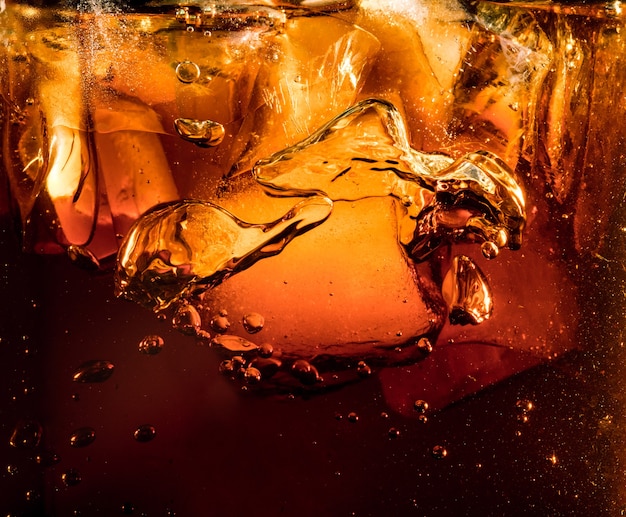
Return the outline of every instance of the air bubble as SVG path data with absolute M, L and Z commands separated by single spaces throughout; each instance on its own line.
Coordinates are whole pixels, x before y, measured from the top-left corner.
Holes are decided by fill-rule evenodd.
M 261 374 L 260 370 L 252 366 L 250 366 L 244 370 L 244 380 L 249 384 L 258 384 L 261 380 Z
M 424 337 L 423 337 L 418 340 L 417 344 L 417 348 L 419 349 L 421 353 L 425 355 L 429 355 L 433 350 L 433 347 L 431 342 L 428 338 Z
M 194 144 L 200 147 L 206 148 L 218 146 L 222 142 L 225 135 L 225 130 L 222 124 L 211 120 L 202 120 L 181 118 L 177 118 L 174 122 L 174 127 L 179 136 L 185 140 Z
M 400 435 L 400 431 L 396 428 L 395 427 L 391 427 L 388 431 L 388 435 L 390 439 L 394 439 L 399 437 Z
M 90 360 L 80 365 L 73 376 L 73 382 L 90 383 L 99 383 L 108 380 L 114 372 L 114 366 L 110 361 L 104 360 Z
M 100 264 L 97 258 L 90 250 L 85 247 L 77 245 L 70 245 L 67 249 L 67 254 L 72 263 L 81 268 L 90 271 L 96 271 L 100 269 Z
M 201 326 L 201 318 L 197 310 L 192 306 L 188 304 L 182 304 L 177 309 L 172 321 L 173 327 L 183 334 L 190 335 L 197 335 Z
M 263 329 L 265 323 L 265 319 L 260 313 L 252 313 L 246 314 L 243 318 L 243 325 L 246 331 L 251 334 L 257 333 Z
M 357 372 L 358 376 L 364 378 L 370 376 L 372 373 L 371 367 L 368 365 L 363 361 L 359 361 L 357 365 Z
M 357 413 L 355 412 L 350 412 L 347 417 L 349 422 L 354 423 L 356 423 L 359 419 L 359 417 Z
M 431 452 L 432 456 L 436 459 L 442 459 L 446 457 L 448 453 L 447 449 L 444 446 L 440 445 L 436 445 L 432 448 Z
M 95 430 L 90 427 L 84 427 L 76 430 L 70 437 L 70 446 L 77 448 L 86 447 L 95 441 L 96 437 Z
M 484 257 L 489 260 L 494 259 L 498 256 L 499 252 L 499 248 L 498 248 L 497 244 L 491 241 L 484 241 L 481 246 L 481 251 Z
M 253 351 L 259 347 L 254 343 L 241 337 L 232 335 L 218 335 L 211 340 L 211 345 L 220 347 L 233 352 L 244 352 Z
M 78 485 L 82 479 L 80 474 L 78 470 L 70 468 L 61 475 L 61 479 L 65 485 L 69 487 Z
M 273 347 L 271 344 L 267 343 L 262 343 L 264 344 L 261 344 L 258 351 L 258 355 L 263 358 L 269 358 L 273 355 L 274 351 Z
M 35 460 L 37 464 L 45 468 L 51 467 L 59 463 L 61 459 L 55 452 L 45 451 L 40 453 L 35 456 Z
M 419 399 L 414 402 L 414 410 L 419 413 L 423 414 L 424 413 L 428 410 L 429 405 L 426 401 Z
M 195 82 L 200 76 L 201 72 L 199 67 L 196 63 L 187 60 L 179 63 L 176 68 L 175 72 L 178 79 L 180 81 L 187 84 Z M 193 27 L 191 27 L 191 31 L 193 31 Z
M 210 322 L 210 325 L 213 331 L 217 333 L 222 334 L 228 331 L 231 325 L 229 320 L 226 315 L 221 315 L 223 314 L 219 313 L 214 315 Z
M 143 354 L 150 355 L 155 355 L 162 351 L 164 344 L 163 338 L 157 335 L 146 335 L 140 342 L 138 347 L 139 351 Z
M 316 368 L 307 361 L 303 360 L 298 360 L 293 363 L 292 368 L 292 373 L 302 384 L 307 385 L 311 385 L 321 381 L 319 374 Z
M 13 447 L 21 449 L 31 449 L 37 447 L 40 443 L 42 432 L 42 427 L 36 420 L 28 419 L 19 421 L 14 428 L 9 441 L 10 445 Z
M 148 442 L 155 438 L 156 434 L 156 430 L 154 426 L 148 424 L 144 424 L 137 427 L 132 435 L 137 442 L 144 443 Z
M 516 406 L 517 410 L 523 413 L 526 413 L 534 409 L 534 405 L 532 401 L 525 399 L 521 399 L 516 401 Z
M 278 372 L 282 364 L 279 360 L 272 358 L 268 358 L 258 357 L 251 362 L 250 365 L 261 372 L 261 376 L 265 379 L 270 378 Z

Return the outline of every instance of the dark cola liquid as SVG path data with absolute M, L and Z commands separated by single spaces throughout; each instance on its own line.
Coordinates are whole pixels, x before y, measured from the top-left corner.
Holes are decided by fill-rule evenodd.
M 8 515 L 551 515 L 619 515 L 623 510 L 623 342 L 624 243 L 622 122 L 623 45 L 620 7 L 563 6 L 558 8 L 479 4 L 469 10 L 450 5 L 398 12 L 363 3 L 362 7 L 314 16 L 268 10 L 238 15 L 236 28 L 192 11 L 145 16 L 55 14 L 9 5 L 2 21 L 3 55 L 2 316 L 0 323 L 1 384 L 0 509 Z M 360 101 L 381 97 L 397 108 L 419 165 L 372 116 L 324 133 L 331 143 L 320 153 L 300 143 Z M 523 194 L 524 219 L 515 220 L 501 207 L 516 196 L 495 197 L 473 187 L 462 158 L 478 151 L 494 154 Z M 266 235 L 295 219 L 299 222 L 276 241 L 246 248 L 260 251 L 240 269 L 215 265 L 209 246 L 263 226 Z M 140 216 L 155 204 L 172 203 L 155 225 L 172 239 L 150 232 L 143 242 L 168 241 L 153 253 L 161 262 L 116 258 L 117 248 L 128 249 L 128 235 L 150 226 Z M 225 236 L 206 243 L 193 227 L 207 213 L 177 220 L 184 198 L 210 203 L 209 217 L 228 213 Z M 313 180 L 280 168 L 286 155 L 303 171 L 318 159 L 337 173 Z M 152 270 L 130 289 L 119 271 L 129 265 L 128 278 Z M 192 230 L 191 248 L 176 244 Z M 314 214 L 292 209 L 302 201 Z M 210 279 L 196 289 L 191 277 Z

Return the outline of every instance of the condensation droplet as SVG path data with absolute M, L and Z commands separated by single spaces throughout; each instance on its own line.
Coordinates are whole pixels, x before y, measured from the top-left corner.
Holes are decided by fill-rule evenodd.
M 419 339 L 417 343 L 417 347 L 423 355 L 428 355 L 433 351 L 433 347 L 431 342 L 427 337 L 423 337 Z
M 179 118 L 174 121 L 174 127 L 178 135 L 185 140 L 194 144 L 200 147 L 206 148 L 218 146 L 222 142 L 225 135 L 225 130 L 222 124 L 209 120 L 204 120 Z
M 163 338 L 157 335 L 146 335 L 140 342 L 138 346 L 139 351 L 143 354 L 150 355 L 155 355 L 162 351 L 164 344 Z
M 414 402 L 414 408 L 417 412 L 422 414 L 426 412 L 428 409 L 429 405 L 426 401 L 419 399 Z
M 180 332 L 186 335 L 197 335 L 201 326 L 201 318 L 196 308 L 188 304 L 181 304 L 177 309 L 173 317 L 172 322 L 173 327 Z
M 192 83 L 198 80 L 201 73 L 200 68 L 196 63 L 187 60 L 179 63 L 176 67 L 175 71 L 177 79 L 180 81 L 187 84 Z M 193 30 L 193 26 L 191 29 Z
M 365 361 L 359 361 L 357 365 L 357 373 L 359 377 L 363 377 L 364 378 L 370 376 L 372 372 L 371 367 L 364 362 Z
M 257 333 L 263 329 L 265 322 L 265 318 L 260 314 L 255 312 L 246 314 L 243 318 L 243 325 L 246 331 L 251 334 Z
M 156 434 L 156 430 L 154 426 L 148 424 L 144 424 L 137 427 L 132 435 L 137 442 L 144 443 L 148 442 L 155 438 Z
M 256 350 L 259 347 L 254 343 L 241 337 L 232 335 L 219 335 L 214 337 L 211 341 L 211 346 L 218 346 L 230 351 L 237 352 L 244 352 Z
M 104 360 L 91 360 L 85 362 L 79 366 L 73 376 L 73 381 L 84 383 L 97 383 L 106 381 L 110 378 L 114 371 L 114 366 L 110 361 Z
M 61 475 L 61 479 L 65 485 L 69 487 L 78 485 L 82 479 L 79 471 L 73 468 L 70 468 Z
M 84 427 L 78 429 L 71 434 L 70 439 L 70 445 L 77 448 L 84 447 L 88 446 L 95 441 L 96 437 L 95 430 L 90 427 Z
M 21 449 L 31 449 L 37 447 L 40 442 L 42 434 L 42 427 L 38 421 L 31 419 L 26 419 L 18 422 L 14 428 L 9 441 L 10 445 L 13 447 Z
M 214 315 L 210 322 L 210 325 L 213 331 L 217 333 L 222 334 L 228 331 L 231 325 L 229 320 L 226 315 L 221 315 L 223 314 L 219 313 Z
M 432 448 L 431 452 L 432 456 L 436 459 L 442 459 L 446 457 L 448 453 L 447 449 L 444 446 L 440 445 L 436 445 Z
M 303 360 L 298 360 L 293 363 L 292 368 L 292 373 L 302 384 L 307 385 L 311 385 L 321 381 L 319 374 L 317 369 L 307 361 Z
M 354 423 L 356 423 L 359 419 L 359 417 L 357 413 L 355 412 L 350 412 L 347 417 L 349 422 Z

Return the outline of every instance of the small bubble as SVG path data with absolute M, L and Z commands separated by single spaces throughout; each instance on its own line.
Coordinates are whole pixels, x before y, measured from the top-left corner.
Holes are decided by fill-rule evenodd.
M 372 372 L 371 368 L 363 361 L 359 361 L 357 365 L 357 373 L 359 377 L 363 377 L 364 378 L 370 376 Z
M 173 327 L 185 335 L 197 335 L 201 326 L 201 318 L 197 310 L 192 306 L 187 304 L 183 304 L 178 307 L 174 316 L 173 315 L 172 323 Z
M 129 502 L 125 502 L 122 506 L 121 508 L 122 514 L 126 515 L 130 515 L 134 513 L 134 506 L 133 504 Z
M 34 98 L 30 97 L 28 97 L 25 101 L 26 105 L 31 106 L 33 105 L 35 101 Z
M 431 353 L 433 349 L 431 342 L 428 338 L 424 337 L 423 337 L 418 340 L 417 344 L 417 348 L 425 355 L 427 355 Z
M 484 257 L 489 260 L 493 259 L 497 257 L 499 253 L 499 249 L 496 243 L 489 241 L 484 241 L 481 246 L 481 251 Z
M 424 423 L 424 424 L 428 422 L 428 417 L 424 414 L 419 414 L 417 418 L 420 423 Z
M 321 381 L 319 374 L 316 368 L 308 362 L 304 360 L 298 360 L 293 363 L 292 368 L 292 373 L 302 384 L 307 385 L 311 385 Z
M 231 325 L 229 320 L 225 315 L 217 314 L 213 316 L 210 322 L 210 325 L 213 331 L 217 333 L 222 334 L 228 331 Z
M 244 377 L 245 381 L 249 384 L 258 384 L 261 380 L 261 372 L 255 367 L 250 366 L 244 370 Z
M 446 457 L 448 453 L 446 448 L 444 446 L 440 445 L 436 445 L 432 448 L 431 452 L 432 456 L 436 459 L 442 459 Z
M 11 464 L 7 464 L 6 468 L 6 472 L 10 475 L 13 476 L 17 474 L 18 474 L 19 470 L 16 466 Z
M 41 441 L 42 429 L 40 423 L 35 420 L 29 419 L 18 421 L 14 428 L 9 441 L 10 445 L 13 447 L 21 449 L 31 449 L 37 447 Z
M 389 414 L 386 412 L 381 412 L 380 415 L 380 417 L 384 419 L 388 419 L 389 418 Z
M 343 419 L 343 415 L 339 412 L 336 412 L 334 413 L 334 417 L 337 421 L 341 421 Z
M 90 427 L 84 427 L 76 430 L 70 437 L 70 446 L 78 448 L 87 446 L 94 442 L 96 437 L 95 430 Z
M 518 414 L 517 416 L 517 420 L 521 423 L 525 424 L 528 423 L 529 419 L 529 416 L 526 414 Z
M 400 435 L 400 431 L 396 428 L 395 427 L 391 427 L 388 431 L 388 435 L 390 439 L 394 439 L 399 437 Z
M 162 351 L 164 344 L 163 338 L 157 335 L 146 335 L 140 342 L 138 347 L 139 351 L 143 354 L 150 355 L 155 355 Z
M 355 412 L 350 412 L 347 417 L 349 422 L 354 423 L 356 423 L 359 419 L 359 417 L 357 413 Z
M 104 360 L 90 360 L 81 364 L 74 374 L 73 379 L 74 382 L 89 383 L 99 383 L 108 380 L 114 372 L 114 366 L 110 361 Z
M 248 313 L 243 318 L 243 325 L 246 331 L 251 334 L 257 333 L 263 329 L 265 321 L 264 317 L 260 314 L 256 313 Z
M 426 401 L 419 399 L 414 402 L 414 410 L 419 413 L 425 413 L 428 409 L 429 405 Z
M 82 479 L 80 474 L 77 469 L 70 468 L 61 475 L 61 479 L 65 485 L 69 487 L 78 485 Z
M 155 438 L 156 434 L 156 430 L 154 426 L 148 424 L 144 424 L 137 427 L 132 435 L 137 442 L 144 443 L 148 442 Z

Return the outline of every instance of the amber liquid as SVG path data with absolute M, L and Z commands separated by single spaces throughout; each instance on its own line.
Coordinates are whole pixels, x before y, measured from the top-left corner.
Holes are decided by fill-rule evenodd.
M 24 32 L 3 32 L 9 43 L 4 80 L 2 217 L 3 311 L 0 333 L 3 374 L 0 509 L 10 515 L 529 515 L 619 515 L 625 507 L 622 470 L 624 253 L 622 201 L 624 173 L 620 110 L 624 52 L 620 16 L 597 9 L 561 12 L 480 5 L 474 18 L 462 10 L 432 12 L 416 34 L 411 20 L 366 9 L 289 20 L 279 34 L 255 26 L 254 46 L 231 31 L 188 31 L 175 16 L 30 17 L 15 14 L 10 28 L 25 24 Z M 192 302 L 210 339 L 197 334 L 193 319 L 177 320 L 175 307 L 165 317 L 114 295 L 114 255 L 134 220 L 155 203 L 193 197 L 220 204 L 242 219 L 263 224 L 280 216 L 299 200 L 268 198 L 249 172 L 255 161 L 295 144 L 358 101 L 378 95 L 398 105 L 406 122 L 412 149 L 458 157 L 481 148 L 496 154 L 507 163 L 523 186 L 528 216 L 521 247 L 487 261 L 476 242 L 446 242 L 423 262 L 413 263 L 396 239 L 398 200 L 383 196 L 335 203 L 330 219 L 290 242 L 280 254 L 262 259 Z M 439 289 L 454 257 L 463 254 L 481 267 L 493 296 L 493 315 L 478 325 L 452 325 Z M 258 347 L 256 360 L 291 356 L 290 369 L 276 382 L 248 371 L 254 358 L 210 343 L 223 335 L 241 336 Z M 215 147 L 201 147 L 175 133 L 174 119 L 214 120 L 224 127 L 224 139 Z M 68 191 L 46 182 L 69 132 L 83 151 L 77 155 L 84 175 L 64 176 Z M 319 378 L 304 366 L 293 376 L 293 358 L 317 367 Z M 337 64 L 349 62 L 349 73 L 339 82 Z M 322 33 L 334 55 L 312 39 Z

